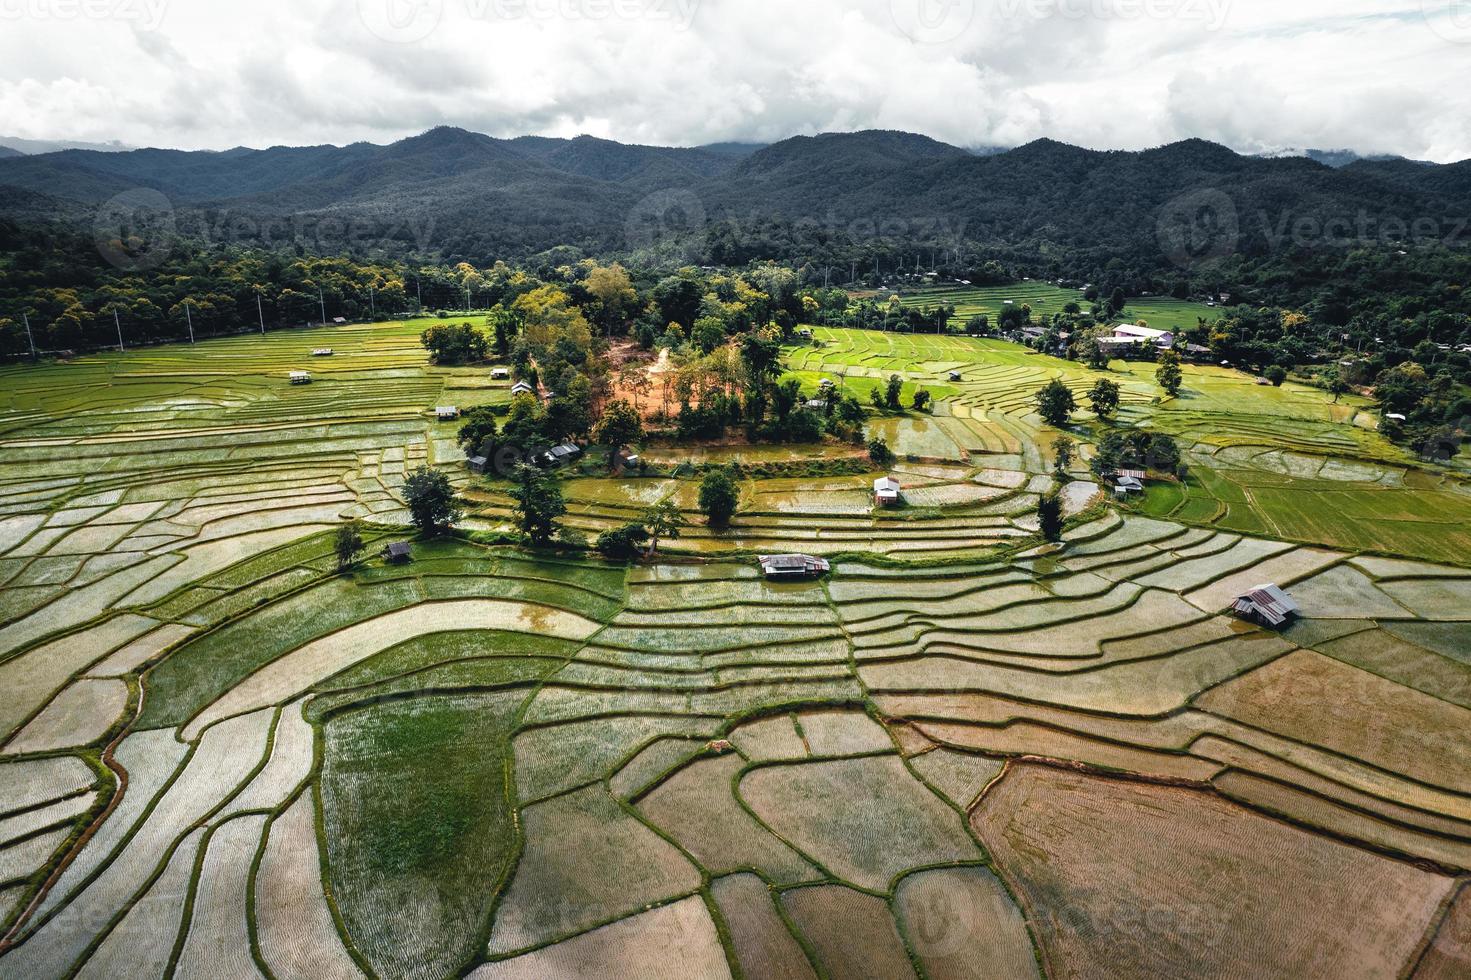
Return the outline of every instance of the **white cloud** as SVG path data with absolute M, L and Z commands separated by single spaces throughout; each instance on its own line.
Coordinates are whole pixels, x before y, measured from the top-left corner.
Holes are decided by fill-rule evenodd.
M 444 123 L 499 135 L 589 133 L 628 141 L 688 145 L 719 140 L 773 140 L 800 133 L 873 127 L 905 129 L 964 145 L 1012 145 L 1043 136 L 1100 148 L 1141 148 L 1196 135 L 1247 150 L 1310 146 L 1397 153 L 1443 161 L 1471 157 L 1471 88 L 1464 84 L 1471 24 L 1461 44 L 1450 0 L 1425 0 L 1429 20 L 1416 0 L 629 0 L 255 0 L 247 5 L 205 0 L 92 0 L 81 14 L 76 0 L 0 0 L 0 128 L 7 135 L 199 148 L 392 140 Z

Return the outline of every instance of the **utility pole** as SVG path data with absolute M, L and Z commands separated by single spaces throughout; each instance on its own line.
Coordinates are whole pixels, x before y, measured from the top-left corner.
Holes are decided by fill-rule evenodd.
M 468 314 L 471 309 L 471 291 L 468 286 L 466 289 L 466 313 Z
M 120 320 L 118 311 L 116 307 L 114 307 L 114 313 L 115 325 L 117 330 L 119 347 L 120 352 L 124 351 L 123 339 L 120 324 Z
M 375 293 L 374 288 L 370 285 L 370 316 L 376 318 L 375 297 Z
M 421 315 L 423 311 L 422 295 L 421 280 L 416 278 L 416 291 L 418 306 L 418 311 Z
M 190 309 L 190 304 L 186 301 L 185 305 L 186 311 L 186 322 L 187 320 L 191 345 L 195 343 L 195 337 L 192 325 L 192 315 Z
M 265 334 L 265 326 L 263 316 L 263 311 L 260 291 L 258 291 L 257 296 L 258 314 L 261 333 L 263 337 Z
M 28 319 L 28 315 L 24 310 L 22 314 L 32 358 L 36 360 L 37 354 L 33 336 Z
M 850 281 L 850 284 L 856 284 L 857 280 L 857 262 L 855 259 L 852 263 L 852 269 Z
M 319 285 L 319 305 L 321 313 L 321 321 L 323 326 L 325 326 L 327 319 L 325 315 L 325 307 L 323 295 L 321 287 Z

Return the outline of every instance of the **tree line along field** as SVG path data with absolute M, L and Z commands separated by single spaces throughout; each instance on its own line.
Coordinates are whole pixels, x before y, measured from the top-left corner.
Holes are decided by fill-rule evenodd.
M 910 506 L 885 516 L 864 500 L 872 474 L 751 476 L 730 533 L 692 526 L 662 562 L 627 566 L 453 538 L 417 542 L 411 565 L 371 560 L 337 575 L 332 530 L 349 515 L 369 518 L 373 545 L 403 536 L 403 474 L 422 461 L 447 467 L 471 500 L 471 526 L 494 532 L 510 519 L 502 490 L 464 475 L 453 429 L 428 417 L 443 400 L 485 404 L 506 396 L 477 370 L 428 368 L 410 324 L 156 348 L 0 377 L 0 925 L 0 977 L 705 977 L 1359 976 L 1432 980 L 1466 973 L 1471 792 L 1464 766 L 1471 740 L 1471 571 L 1435 560 L 1436 535 L 1393 537 L 1394 524 L 1451 522 L 1455 476 L 1415 469 L 1354 420 L 1361 408 L 1204 370 L 1186 375 L 1188 410 L 1155 400 L 1151 377 L 1126 371 L 1123 421 L 1178 432 L 1212 471 L 1257 478 L 1238 513 L 1288 521 L 1265 476 L 1328 507 L 1431 498 L 1423 514 L 1381 514 L 1386 537 L 1369 547 L 1331 540 L 1329 520 L 1300 535 L 1233 528 L 1230 516 L 1165 518 L 1090 504 L 1096 489 L 1079 465 L 1073 523 L 1060 549 L 1035 547 L 1035 500 L 1057 484 L 1030 394 L 1051 376 L 1086 389 L 1092 372 L 996 342 L 820 330 L 824 346 L 788 350 L 789 368 L 849 383 L 898 371 L 914 384 L 962 372 L 933 415 L 876 417 L 898 452 Z M 693 481 L 668 475 L 625 481 L 583 474 L 564 482 L 574 527 L 611 527 L 667 495 L 694 515 Z M 1290 589 L 1305 617 L 1279 636 L 1226 616 L 1232 598 L 1265 580 Z M 830 554 L 835 572 L 818 583 L 765 583 L 748 553 L 769 548 Z M 848 453 L 829 447 L 730 450 L 750 465 Z M 293 389 L 284 375 L 302 366 L 318 380 Z
M 1030 306 L 1037 319 L 1049 318 L 1070 303 L 1077 303 L 1085 309 L 1090 305 L 1080 290 L 1057 286 L 1049 282 L 1030 280 L 1009 285 L 979 287 L 953 283 L 901 290 L 901 302 L 908 306 L 921 308 L 939 305 L 953 305 L 960 325 L 976 315 L 989 315 L 993 322 L 1009 305 Z M 1173 331 L 1195 326 L 1201 317 L 1211 322 L 1219 317 L 1221 310 L 1198 302 L 1157 296 L 1132 298 L 1115 319 L 1131 323 L 1143 319 L 1153 328 Z

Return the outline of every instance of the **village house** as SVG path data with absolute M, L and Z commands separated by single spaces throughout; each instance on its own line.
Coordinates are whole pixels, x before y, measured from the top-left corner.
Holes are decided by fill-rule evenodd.
M 395 542 L 387 545 L 383 552 L 383 557 L 391 563 L 400 564 L 412 561 L 412 546 L 407 542 Z
M 874 481 L 874 498 L 876 506 L 885 507 L 897 506 L 902 500 L 902 488 L 899 482 L 891 477 L 885 477 Z
M 511 375 L 509 368 L 500 367 L 492 369 L 491 376 L 492 380 L 509 380 Z
M 830 563 L 825 559 L 799 554 L 760 556 L 759 561 L 765 578 L 776 580 L 813 578 L 828 573 L 831 568 Z
M 542 465 L 546 467 L 559 467 L 569 464 L 581 456 L 583 452 L 581 448 L 571 443 L 564 443 L 544 452 L 539 458 Z
M 303 371 L 292 371 L 289 376 L 290 384 L 295 385 L 300 385 L 309 384 L 313 381 L 310 373 Z
M 457 407 L 451 406 L 440 406 L 435 409 L 436 418 L 440 421 L 449 421 L 457 419 L 460 415 L 460 411 Z
M 329 357 L 334 356 L 335 352 L 332 348 L 320 348 L 312 350 L 312 357 Z
M 471 472 L 479 475 L 483 475 L 489 470 L 489 460 L 483 456 L 475 456 L 467 459 L 466 466 Z
M 1100 337 L 1097 342 L 1105 351 L 1120 351 L 1132 349 L 1137 345 L 1150 345 L 1161 350 L 1173 348 L 1175 338 L 1174 333 L 1130 324 L 1116 324 L 1113 328 L 1113 334 L 1108 337 Z
M 1291 597 L 1275 584 L 1266 584 L 1250 590 L 1237 598 L 1231 608 L 1233 613 L 1240 618 L 1274 629 L 1281 628 L 1294 618 L 1301 616 L 1302 610 Z
M 530 384 L 523 380 L 513 385 L 511 390 L 513 397 L 518 397 L 524 395 L 528 395 L 533 397 L 537 397 L 537 392 Z

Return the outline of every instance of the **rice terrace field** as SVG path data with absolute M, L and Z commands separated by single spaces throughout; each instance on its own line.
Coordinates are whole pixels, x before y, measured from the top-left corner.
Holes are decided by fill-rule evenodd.
M 998 341 L 816 328 L 814 343 L 784 348 L 784 369 L 813 393 L 822 378 L 862 396 L 893 374 L 936 395 L 932 414 L 878 414 L 868 425 L 894 448 L 907 506 L 876 510 L 868 458 L 852 445 L 645 447 L 646 475 L 611 477 L 592 455 L 563 479 L 570 527 L 596 535 L 667 499 L 691 518 L 657 560 L 617 565 L 577 551 L 537 552 L 511 544 L 508 485 L 472 475 L 440 406 L 506 405 L 511 390 L 486 369 L 430 366 L 415 321 L 231 338 L 0 370 L 0 978 L 858 978 L 1456 978 L 1471 970 L 1471 464 L 1423 465 L 1379 437 L 1369 402 L 1214 368 L 1188 368 L 1180 397 L 1164 397 L 1150 365 L 1112 365 L 1123 394 L 1118 423 L 1175 435 L 1191 474 L 1120 505 L 1091 476 L 1090 414 L 1072 427 L 1083 457 L 1060 478 L 1032 395 L 1053 378 L 1082 395 L 1102 373 Z M 443 468 L 467 502 L 457 534 L 415 542 L 412 563 L 391 566 L 376 551 L 409 535 L 403 481 L 420 464 Z M 717 533 L 698 516 L 696 463 L 730 460 L 744 464 L 736 524 Z M 1267 581 L 1289 590 L 1303 615 L 1279 633 L 1229 615 L 1235 597 Z M 755 556 L 791 551 L 830 558 L 827 578 L 786 584 L 763 580 Z M 371 558 L 339 575 L 332 535 L 349 518 L 367 521 Z M 1038 499 L 1061 487 L 1071 521 L 1059 547 L 1038 539 Z

